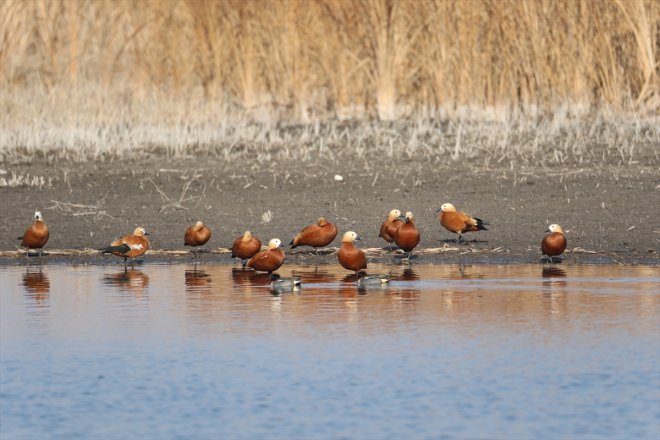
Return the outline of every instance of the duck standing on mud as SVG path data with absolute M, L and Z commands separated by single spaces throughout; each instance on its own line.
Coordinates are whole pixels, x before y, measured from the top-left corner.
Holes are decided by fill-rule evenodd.
M 48 242 L 49 236 L 49 231 L 48 227 L 43 220 L 43 217 L 40 211 L 35 211 L 34 216 L 34 223 L 26 229 L 22 237 L 18 237 L 18 240 L 22 240 L 20 245 L 27 249 L 28 255 L 30 250 L 31 249 L 39 249 L 39 256 L 41 256 L 43 246 Z
M 400 219 L 401 213 L 398 209 L 394 209 L 389 212 L 388 217 L 381 225 L 380 230 L 379 237 L 383 238 L 388 244 L 389 250 L 392 251 L 391 243 L 394 242 L 394 238 L 397 230 L 405 222 Z
M 407 259 L 410 259 L 413 249 L 420 243 L 421 235 L 415 224 L 413 213 L 408 211 L 405 216 L 405 220 L 406 222 L 397 229 L 394 237 L 396 243 L 404 252 L 408 252 Z
M 134 230 L 133 234 L 124 236 L 112 242 L 111 245 L 100 250 L 103 254 L 110 253 L 124 258 L 124 265 L 126 266 L 128 258 L 135 258 L 144 254 L 149 249 L 149 241 L 146 236 L 148 235 L 144 227 L 138 227 Z
M 283 264 L 285 257 L 284 253 L 281 248 L 281 240 L 277 238 L 273 238 L 269 242 L 267 249 L 258 253 L 247 262 L 247 266 L 257 271 L 259 271 L 271 273 L 278 269 Z
M 556 224 L 551 224 L 547 229 L 544 237 L 541 243 L 542 256 L 543 260 L 547 256 L 552 263 L 553 261 L 553 257 L 561 255 L 565 250 L 567 246 L 567 241 L 560 225 Z
M 262 242 L 248 230 L 242 236 L 235 239 L 231 249 L 232 251 L 231 258 L 240 258 L 242 260 L 242 266 L 245 267 L 248 260 L 255 256 L 261 249 Z
M 186 229 L 184 236 L 184 246 L 191 246 L 193 249 L 194 258 L 196 259 L 197 247 L 202 246 L 207 243 L 211 236 L 211 230 L 200 221 L 197 221 L 195 224 Z
M 367 261 L 364 252 L 355 246 L 354 241 L 361 239 L 355 231 L 347 231 L 342 238 L 342 243 L 337 255 L 340 265 L 346 269 L 354 271 L 356 276 L 358 276 L 359 271 L 367 268 Z
M 482 230 L 488 230 L 485 226 L 490 224 L 481 219 L 473 217 L 466 213 L 459 211 L 450 203 L 444 203 L 435 213 L 440 213 L 439 220 L 442 226 L 449 231 L 458 234 L 457 243 L 461 241 L 462 234 L 466 232 L 474 232 Z
M 317 223 L 306 227 L 299 232 L 290 243 L 291 249 L 304 245 L 313 247 L 318 257 L 318 248 L 327 246 L 329 244 L 335 239 L 338 231 L 336 225 L 328 222 L 324 217 L 320 217 Z

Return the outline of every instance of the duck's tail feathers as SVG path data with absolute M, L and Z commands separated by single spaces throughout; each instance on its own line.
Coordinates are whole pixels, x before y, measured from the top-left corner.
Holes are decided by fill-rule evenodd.
M 476 226 L 478 230 L 489 230 L 485 227 L 490 225 L 489 223 L 478 218 L 475 218 L 477 224 Z

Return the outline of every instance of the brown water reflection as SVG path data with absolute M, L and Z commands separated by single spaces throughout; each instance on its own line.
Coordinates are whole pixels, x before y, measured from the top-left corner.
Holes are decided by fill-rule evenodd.
M 103 274 L 103 282 L 106 286 L 115 288 L 121 292 L 129 292 L 137 298 L 145 297 L 147 288 L 149 286 L 150 278 L 148 274 L 143 269 L 130 269 L 126 268 L 119 271 L 112 273 Z
M 49 297 L 51 284 L 49 278 L 43 268 L 40 266 L 37 268 L 28 267 L 23 275 L 22 280 L 26 295 L 29 298 L 39 305 L 43 305 L 48 301 Z

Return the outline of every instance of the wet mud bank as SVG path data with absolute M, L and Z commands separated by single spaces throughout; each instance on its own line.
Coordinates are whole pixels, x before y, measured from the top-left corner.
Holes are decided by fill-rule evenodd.
M 539 263 L 541 238 L 550 223 L 561 223 L 569 243 L 563 264 L 586 263 L 659 264 L 660 225 L 656 219 L 660 202 L 660 172 L 654 167 L 635 165 L 588 168 L 459 168 L 413 160 L 395 163 L 384 160 L 347 162 L 342 165 L 324 162 L 299 164 L 274 161 L 268 164 L 230 163 L 213 159 L 201 161 L 156 159 L 137 165 L 131 161 L 71 164 L 22 164 L 2 166 L 15 174 L 46 177 L 45 184 L 0 188 L 3 210 L 0 222 L 0 264 L 35 264 L 37 260 L 17 252 L 20 236 L 31 221 L 34 210 L 41 210 L 51 232 L 44 260 L 50 263 L 91 264 L 115 264 L 113 257 L 103 257 L 93 252 L 141 225 L 149 231 L 152 251 L 143 258 L 146 263 L 193 262 L 182 243 L 185 229 L 199 218 L 214 232 L 200 261 L 234 264 L 226 250 L 237 236 L 249 229 L 265 243 L 275 236 L 287 244 L 301 228 L 323 216 L 337 225 L 340 233 L 331 246 L 337 248 L 343 231 L 354 230 L 363 238 L 359 246 L 366 249 L 370 261 L 398 263 L 399 257 L 384 250 L 385 242 L 378 237 L 380 225 L 392 208 L 414 212 L 422 238 L 411 263 Z M 465 234 L 466 243 L 456 244 L 454 235 L 440 226 L 436 211 L 445 201 L 490 223 L 489 230 Z M 287 261 L 302 264 L 335 264 L 337 256 L 332 250 L 318 257 L 305 248 L 287 252 Z

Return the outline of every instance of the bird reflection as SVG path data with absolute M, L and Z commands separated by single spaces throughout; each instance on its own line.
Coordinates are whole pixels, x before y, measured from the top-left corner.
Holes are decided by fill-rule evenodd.
M 231 273 L 234 283 L 245 286 L 269 286 L 274 278 L 280 277 L 276 274 L 272 275 L 268 273 L 261 272 L 257 272 L 253 270 L 233 268 Z
M 209 274 L 202 270 L 198 269 L 195 264 L 192 270 L 189 269 L 184 272 L 186 291 L 189 293 L 206 293 L 210 292 L 211 288 L 212 280 Z
M 48 300 L 50 291 L 50 280 L 41 267 L 36 270 L 28 268 L 26 272 L 23 275 L 23 285 L 25 289 L 27 297 L 39 304 L 43 304 Z
M 565 278 L 566 274 L 564 270 L 558 267 L 554 267 L 551 266 L 547 267 L 543 267 L 542 272 L 542 277 L 545 278 Z
M 416 281 L 420 279 L 419 275 L 416 273 L 414 269 L 410 268 L 407 268 L 403 270 L 403 271 L 400 275 L 391 277 L 393 280 L 404 281 Z
M 556 267 L 547 266 L 542 269 L 543 286 L 548 287 L 566 287 L 566 281 L 562 278 L 566 278 L 566 274 L 564 270 L 560 268 Z
M 335 276 L 326 270 L 321 270 L 317 264 L 313 270 L 308 270 L 292 269 L 291 272 L 292 276 L 296 276 L 301 278 L 305 283 L 319 283 L 333 281 L 335 280 Z
M 142 295 L 149 284 L 149 276 L 145 273 L 139 270 L 125 268 L 123 271 L 110 274 L 105 274 L 103 277 L 103 283 L 108 286 L 116 288 L 120 290 L 130 292 L 137 296 L 142 296 Z

